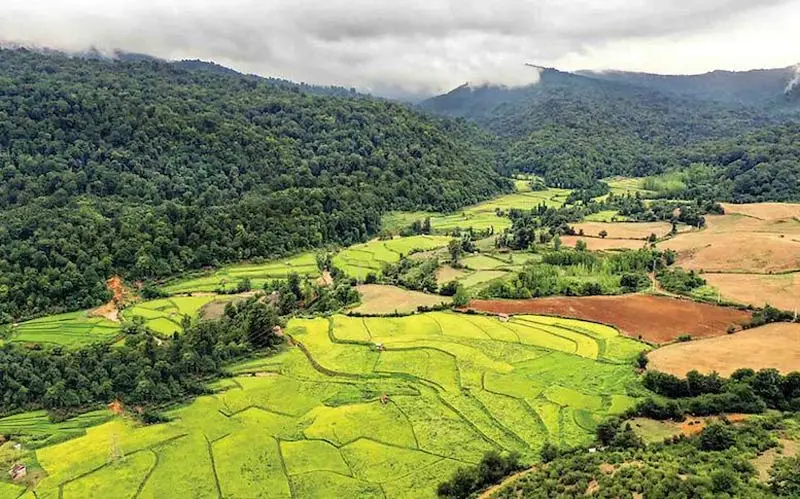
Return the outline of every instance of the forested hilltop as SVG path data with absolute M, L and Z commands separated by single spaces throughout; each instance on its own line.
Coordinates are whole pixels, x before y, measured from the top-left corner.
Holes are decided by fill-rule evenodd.
M 506 151 L 505 172 L 510 173 L 522 171 L 539 175 L 552 187 L 588 188 L 599 179 L 615 175 L 645 176 L 686 169 L 693 165 L 708 167 L 706 189 L 695 186 L 687 194 L 698 194 L 718 200 L 743 201 L 800 200 L 800 166 L 795 145 L 800 119 L 800 90 L 786 87 L 793 76 L 793 69 L 780 70 L 740 73 L 717 72 L 695 77 L 663 77 L 625 73 L 567 73 L 552 69 L 542 69 L 538 83 L 522 87 L 464 86 L 424 102 L 421 107 L 433 113 L 469 119 L 500 138 Z
M 2 50 L 0 60 L 0 322 L 47 312 L 91 307 L 108 298 L 103 280 L 117 272 L 132 280 L 154 278 L 228 261 L 277 256 L 330 243 L 351 244 L 378 232 L 381 214 L 388 210 L 453 210 L 512 188 L 495 170 L 495 155 L 464 140 L 479 132 L 423 117 L 404 106 L 375 99 L 311 95 L 289 85 L 277 85 L 267 80 L 145 59 L 123 62 L 69 58 L 62 55 Z

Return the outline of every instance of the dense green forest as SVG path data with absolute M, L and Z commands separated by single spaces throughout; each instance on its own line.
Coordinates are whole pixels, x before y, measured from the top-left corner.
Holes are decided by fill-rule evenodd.
M 645 176 L 684 170 L 694 165 L 705 175 L 692 180 L 683 194 L 690 199 L 714 199 L 740 202 L 800 200 L 800 166 L 797 143 L 800 99 L 782 93 L 791 75 L 789 69 L 758 73 L 727 73 L 721 76 L 660 78 L 650 75 L 591 73 L 572 74 L 544 68 L 536 85 L 512 88 L 490 86 L 474 87 L 464 86 L 423 103 L 422 107 L 437 114 L 469 119 L 498 136 L 507 159 L 502 165 L 504 173 L 525 172 L 540 175 L 550 187 L 588 188 L 597 179 L 618 175 Z
M 494 152 L 466 141 L 481 133 L 468 127 L 424 117 L 402 105 L 365 97 L 351 98 L 303 93 L 302 87 L 185 64 L 172 64 L 144 58 L 126 62 L 95 60 L 5 50 L 0 57 L 0 322 L 48 312 L 90 307 L 107 299 L 104 278 L 118 273 L 132 280 L 156 278 L 234 260 L 272 257 L 332 243 L 351 244 L 379 231 L 380 215 L 387 210 L 452 210 L 511 189 L 510 183 L 496 173 Z

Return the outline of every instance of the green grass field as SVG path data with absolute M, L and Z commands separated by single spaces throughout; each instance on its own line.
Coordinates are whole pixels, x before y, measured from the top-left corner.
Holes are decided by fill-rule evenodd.
M 389 240 L 377 240 L 362 244 L 349 247 L 338 253 L 333 260 L 334 265 L 342 270 L 350 276 L 363 280 L 369 273 L 379 274 L 384 263 L 394 263 L 400 260 L 401 255 L 408 256 L 412 251 L 421 250 L 431 250 L 446 246 L 451 238 L 440 236 L 413 236 L 404 238 L 396 238 Z
M 101 317 L 89 317 L 87 310 L 44 317 L 21 323 L 11 328 L 10 342 L 38 344 L 45 344 L 62 345 L 68 347 L 78 347 L 93 343 L 108 341 L 116 337 L 120 331 L 119 324 Z
M 285 278 L 288 274 L 295 272 L 300 275 L 317 276 L 319 272 L 316 262 L 316 256 L 312 253 L 305 253 L 297 256 L 268 262 L 261 264 L 244 264 L 227 266 L 208 274 L 173 281 L 162 287 L 164 291 L 170 294 L 178 294 L 196 292 L 212 292 L 222 289 L 236 289 L 238 283 L 246 278 L 250 279 L 252 289 L 262 289 L 265 283 L 272 280 Z
M 192 318 L 198 317 L 201 308 L 205 305 L 220 298 L 219 296 L 180 296 L 139 303 L 123 311 L 123 317 L 127 320 L 131 320 L 135 317 L 141 317 L 149 329 L 158 334 L 168 336 L 177 331 L 181 331 L 181 322 L 184 316 Z
M 169 423 L 145 426 L 101 412 L 50 425 L 41 412 L 0 419 L 0 431 L 27 443 L 44 434 L 33 459 L 48 473 L 35 489 L 38 499 L 97 497 L 376 497 L 403 498 L 434 497 L 437 484 L 459 467 L 476 462 L 490 449 L 519 451 L 529 463 L 536 460 L 539 448 L 548 440 L 565 445 L 589 443 L 596 424 L 609 414 L 620 413 L 645 394 L 633 370 L 632 359 L 645 345 L 621 336 L 612 328 L 591 323 L 538 316 L 520 316 L 506 323 L 489 316 L 438 312 L 399 318 L 347 318 L 292 319 L 286 330 L 299 345 L 273 357 L 251 360 L 229 368 L 235 376 L 212 384 L 215 393 L 168 412 Z M 48 442 L 47 435 L 67 435 Z

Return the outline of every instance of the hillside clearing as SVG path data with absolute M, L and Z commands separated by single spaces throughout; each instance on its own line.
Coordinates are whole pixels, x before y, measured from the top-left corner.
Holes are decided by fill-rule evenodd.
M 722 337 L 671 345 L 651 352 L 649 368 L 682 376 L 692 369 L 705 373 L 715 371 L 726 377 L 738 368 L 750 368 L 755 369 L 774 368 L 786 373 L 800 369 L 800 324 L 776 323 Z

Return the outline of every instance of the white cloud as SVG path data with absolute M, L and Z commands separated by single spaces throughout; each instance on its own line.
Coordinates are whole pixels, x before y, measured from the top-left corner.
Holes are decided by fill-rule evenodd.
M 522 65 L 527 62 L 570 69 L 612 68 L 667 73 L 689 73 L 716 69 L 746 69 L 754 67 L 787 66 L 800 61 L 800 0 L 673 0 L 667 3 L 659 0 L 496 0 L 492 2 L 469 0 L 233 0 L 223 1 L 201 0 L 4 0 L 0 15 L 0 39 L 68 50 L 81 50 L 92 47 L 143 52 L 170 59 L 205 58 L 244 71 L 302 81 L 353 86 L 381 93 L 432 93 L 445 91 L 467 81 L 520 84 L 535 80 L 537 74 Z

